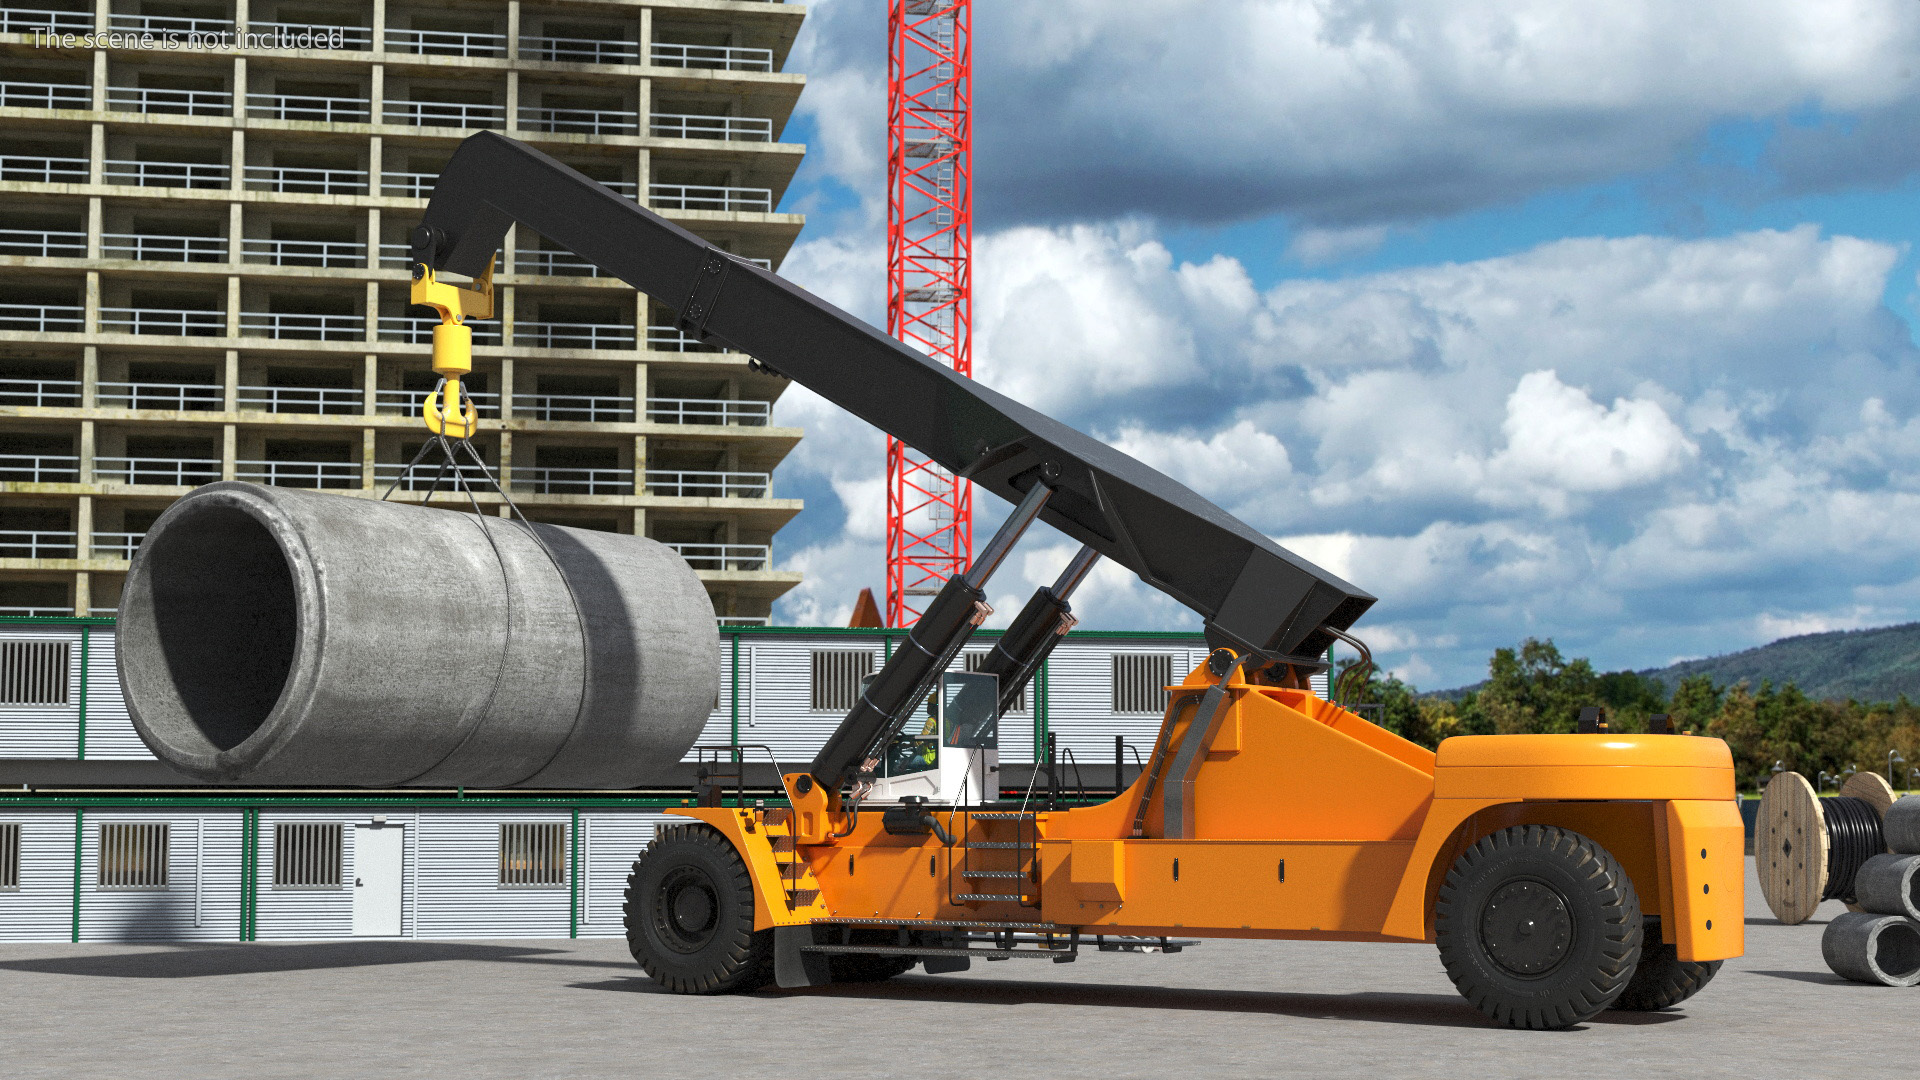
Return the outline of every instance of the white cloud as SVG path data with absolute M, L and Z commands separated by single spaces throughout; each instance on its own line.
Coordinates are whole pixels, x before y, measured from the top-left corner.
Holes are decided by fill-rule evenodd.
M 1538 633 L 1609 665 L 1641 665 L 1754 644 L 1775 619 L 1893 621 L 1920 613 L 1920 392 L 1920 356 L 1881 299 L 1898 253 L 1891 246 L 1802 228 L 1688 241 L 1646 236 L 1555 241 L 1508 257 L 1253 289 L 1243 269 L 1227 258 L 1183 265 L 1138 225 L 1014 229 L 981 241 L 981 377 L 1167 472 L 1382 600 L 1361 624 L 1389 666 L 1449 685 L 1475 680 L 1490 648 Z M 808 419 L 809 437 L 787 474 L 814 472 L 850 506 L 871 498 L 882 466 L 879 438 Z M 1194 626 L 1184 610 L 1108 564 L 1082 595 L 1090 626 Z M 1017 591 L 1050 581 L 1072 548 L 1040 543 L 1004 587 Z M 878 576 L 877 527 L 865 509 L 845 543 L 871 544 Z M 852 581 L 822 589 L 851 603 Z

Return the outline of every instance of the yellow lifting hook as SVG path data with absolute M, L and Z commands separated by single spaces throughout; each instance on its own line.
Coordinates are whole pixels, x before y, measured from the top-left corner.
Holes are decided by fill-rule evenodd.
M 423 400 L 422 415 L 427 427 L 434 433 L 465 440 L 477 430 L 477 413 L 471 398 L 464 394 L 461 379 L 472 371 L 472 331 L 465 321 L 468 317 L 485 319 L 493 317 L 493 259 L 483 275 L 473 281 L 471 289 L 438 282 L 433 270 L 424 263 L 414 263 L 411 296 L 412 304 L 434 307 L 443 319 L 433 332 L 432 369 L 443 378 L 442 384 Z

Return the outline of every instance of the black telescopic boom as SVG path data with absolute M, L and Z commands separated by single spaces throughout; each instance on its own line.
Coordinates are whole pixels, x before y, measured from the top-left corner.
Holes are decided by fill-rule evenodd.
M 525 144 L 485 131 L 463 140 L 442 172 L 413 243 L 412 258 L 434 269 L 477 277 L 486 271 L 512 223 L 519 222 L 678 312 L 677 326 L 695 340 L 737 350 L 892 435 L 943 468 L 1010 502 L 1019 500 L 1044 473 L 1053 492 L 1043 520 L 1201 614 L 1209 643 L 1315 668 L 1334 638 L 1326 628 L 1347 629 L 1375 602 L 1372 596 L 1287 550 L 1178 482 L 1122 452 L 958 374 L 765 269 L 724 251 Z

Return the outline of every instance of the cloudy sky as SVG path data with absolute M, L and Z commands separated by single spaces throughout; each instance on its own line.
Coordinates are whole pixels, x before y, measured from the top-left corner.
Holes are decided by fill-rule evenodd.
M 1492 648 L 1543 635 L 1605 668 L 1643 667 L 1748 647 L 1788 634 L 1920 619 L 1920 352 L 1916 347 L 1920 148 L 1920 5 L 1912 1 L 1392 0 L 991 0 L 976 9 L 976 377 L 1142 458 L 1381 599 L 1356 629 L 1397 673 L 1428 689 L 1478 680 Z M 790 67 L 810 77 L 788 139 L 812 146 L 784 207 L 810 219 L 782 273 L 876 323 L 884 321 L 884 0 L 816 0 Z M 879 434 L 796 386 L 776 412 L 809 432 L 776 481 L 808 509 L 776 538 L 776 558 L 808 579 L 775 609 L 778 622 L 843 625 L 859 588 L 883 586 L 883 443 Z M 1195 629 L 1192 613 L 1109 565 L 1075 599 L 1088 627 Z M 1063 566 L 1072 545 L 1037 534 L 993 584 L 1003 616 Z M 983 527 L 1004 512 L 984 498 Z

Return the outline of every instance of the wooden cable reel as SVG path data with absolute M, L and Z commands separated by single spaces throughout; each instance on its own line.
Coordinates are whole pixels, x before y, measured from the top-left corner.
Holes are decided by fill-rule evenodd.
M 1782 924 L 1795 925 L 1808 920 L 1830 892 L 1830 866 L 1833 843 L 1827 807 L 1808 780 L 1796 772 L 1776 773 L 1765 789 L 1757 812 L 1754 841 L 1755 864 L 1763 896 L 1771 912 Z M 1874 773 L 1855 773 L 1841 788 L 1839 798 L 1856 799 L 1870 806 L 1877 824 L 1893 801 L 1893 793 L 1885 779 Z M 1884 843 L 1876 834 L 1876 850 L 1884 850 Z

